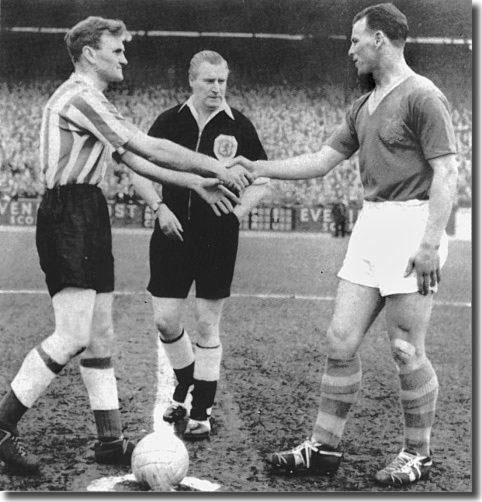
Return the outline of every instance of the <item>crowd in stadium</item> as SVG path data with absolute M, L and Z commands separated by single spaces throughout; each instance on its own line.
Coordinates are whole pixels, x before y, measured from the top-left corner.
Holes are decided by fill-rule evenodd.
M 229 84 L 228 97 L 229 103 L 249 117 L 256 126 L 269 158 L 282 158 L 317 150 L 342 120 L 346 106 L 355 95 L 345 96 L 342 86 L 326 82 L 318 84 L 307 81 L 298 84 L 275 79 L 270 83 L 250 83 L 244 75 L 239 84 L 234 78 Z M 39 196 L 43 189 L 39 171 L 38 146 L 42 107 L 61 79 L 36 77 L 28 80 L 8 79 L 0 82 L 0 103 L 3 119 L 0 124 L 0 193 L 3 200 Z M 285 181 L 273 182 L 269 196 L 264 200 L 265 204 L 288 206 L 297 204 L 320 205 L 336 201 L 360 203 L 363 196 L 355 157 L 338 167 L 323 179 L 292 182 Z M 159 83 L 137 83 L 109 91 L 109 97 L 126 117 L 146 131 L 160 112 L 185 99 L 189 91 L 183 82 L 186 76 L 174 68 L 168 68 Z M 471 205 L 472 129 L 472 115 L 469 102 L 452 99 L 452 114 L 457 136 L 459 170 L 458 205 Z M 108 198 L 126 202 L 135 199 L 135 194 L 130 186 L 128 176 L 113 164 L 104 186 Z M 458 84 L 454 81 L 454 95 Z

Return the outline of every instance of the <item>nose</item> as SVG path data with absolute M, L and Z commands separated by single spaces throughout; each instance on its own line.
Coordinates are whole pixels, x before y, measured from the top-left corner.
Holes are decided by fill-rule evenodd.
M 123 54 L 120 60 L 120 63 L 124 65 L 126 65 L 128 62 L 124 54 Z
M 215 81 L 213 85 L 213 90 L 217 93 L 218 93 L 220 89 L 220 85 L 219 82 Z
M 351 58 L 352 57 L 354 52 L 353 49 L 353 44 L 351 44 L 349 50 L 348 49 L 348 54 Z

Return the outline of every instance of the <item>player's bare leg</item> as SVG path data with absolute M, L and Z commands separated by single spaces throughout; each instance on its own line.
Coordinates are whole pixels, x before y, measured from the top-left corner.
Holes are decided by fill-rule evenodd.
M 224 299 L 217 299 L 213 300 L 200 298 L 196 298 L 195 314 L 198 332 L 198 338 L 195 349 L 194 382 L 192 405 L 189 419 L 183 438 L 192 440 L 208 438 L 211 432 L 210 417 L 215 398 L 218 380 L 219 380 L 222 355 L 222 346 L 220 336 L 220 322 L 224 303 Z
M 182 317 L 185 300 L 177 298 L 165 298 L 152 296 L 152 301 L 154 320 L 163 349 L 176 377 L 177 383 L 172 398 L 172 403 L 165 411 L 163 415 L 164 421 L 175 424 L 182 422 L 187 416 L 187 411 L 185 403 L 189 389 L 193 384 L 194 362 L 194 354 L 190 338 L 183 326 Z
M 103 463 L 125 465 L 129 465 L 134 445 L 123 437 L 117 387 L 112 358 L 112 349 L 115 343 L 112 316 L 113 293 L 100 293 L 96 295 L 92 321 L 90 343 L 82 354 L 80 361 L 80 372 L 88 393 L 91 407 L 94 415 L 98 436 L 98 441 L 94 447 L 96 462 Z
M 366 333 L 384 305 L 384 300 L 380 295 L 378 289 L 360 285 L 341 279 L 338 286 L 333 317 L 327 332 L 325 365 L 321 383 L 321 399 L 311 438 L 292 450 L 274 453 L 268 457 L 268 463 L 275 468 L 280 468 L 290 472 L 309 473 L 332 473 L 336 471 L 342 459 L 342 455 L 339 446 L 350 409 L 356 401 L 361 384 L 362 372 L 358 349 Z
M 95 291 L 76 288 L 66 288 L 53 296 L 52 301 L 55 318 L 55 330 L 53 334 L 44 340 L 27 354 L 20 368 L 11 385 L 11 389 L 4 397 L 0 405 L 0 459 L 4 461 L 9 468 L 21 474 L 27 474 L 37 472 L 39 467 L 38 462 L 22 448 L 18 440 L 17 423 L 26 411 L 33 406 L 35 402 L 70 359 L 83 350 L 89 344 L 91 323 L 95 304 Z
M 425 351 L 425 335 L 428 328 L 432 308 L 433 294 L 423 296 L 417 293 L 392 295 L 387 297 L 386 306 L 387 322 L 393 357 L 398 369 L 401 388 L 401 402 L 404 415 L 404 436 L 403 449 L 393 462 L 376 474 L 375 479 L 382 484 L 397 485 L 408 484 L 427 477 L 432 464 L 430 448 L 431 429 L 434 421 L 438 391 L 438 379 Z

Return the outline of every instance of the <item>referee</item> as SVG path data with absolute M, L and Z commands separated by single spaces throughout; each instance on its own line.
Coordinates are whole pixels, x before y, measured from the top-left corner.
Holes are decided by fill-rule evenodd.
M 87 390 L 97 429 L 98 440 L 94 447 L 96 461 L 100 463 L 129 465 L 134 444 L 123 438 L 116 381 L 112 360 L 113 335 L 112 310 L 114 275 L 110 222 L 105 199 L 98 185 L 104 177 L 107 157 L 114 150 L 130 168 L 156 181 L 188 187 L 219 213 L 228 213 L 239 199 L 223 186 L 219 186 L 219 180 L 232 187 L 244 187 L 249 181 L 240 167 L 233 173 L 215 159 L 194 153 L 171 142 L 150 137 L 127 122 L 103 94 L 109 83 L 123 81 L 123 67 L 127 62 L 124 53 L 124 42 L 131 38 L 123 22 L 90 16 L 76 25 L 68 32 L 65 39 L 75 70 L 71 77 L 56 90 L 44 109 L 40 139 L 40 157 L 46 188 L 38 213 L 36 238 L 41 267 L 45 275 L 55 314 L 55 331 L 27 354 L 8 391 L 0 403 L 0 458 L 10 470 L 20 474 L 30 474 L 39 472 L 39 461 L 19 443 L 17 425 L 20 419 L 73 357 L 81 353 L 80 372 Z M 149 160 L 179 171 L 192 171 L 211 177 L 206 178 L 190 173 L 176 172 L 158 167 Z
M 240 220 L 260 201 L 267 189 L 267 179 L 259 179 L 240 195 L 241 202 L 232 213 L 216 216 L 208 205 L 192 190 L 170 186 L 163 186 L 161 201 L 153 185 L 143 178 L 136 175 L 132 182 L 137 191 L 156 213 L 156 221 L 150 244 L 150 279 L 147 290 L 151 293 L 155 323 L 163 346 L 177 379 L 172 404 L 164 413 L 164 420 L 170 423 L 181 422 L 187 415 L 185 400 L 192 385 L 192 405 L 184 436 L 188 440 L 209 438 L 211 430 L 210 418 L 219 377 L 222 354 L 220 323 L 224 299 L 229 297 L 237 251 Z M 194 55 L 190 63 L 189 78 L 192 94 L 186 102 L 161 113 L 148 133 L 159 138 L 166 138 L 197 152 L 225 161 L 241 155 L 252 160 L 263 160 L 267 158 L 254 126 L 245 116 L 227 104 L 225 97 L 229 69 L 226 60 L 216 52 L 205 50 Z M 193 351 L 191 340 L 183 326 L 182 309 L 193 281 L 196 287 L 195 316 L 197 324 L 197 340 Z

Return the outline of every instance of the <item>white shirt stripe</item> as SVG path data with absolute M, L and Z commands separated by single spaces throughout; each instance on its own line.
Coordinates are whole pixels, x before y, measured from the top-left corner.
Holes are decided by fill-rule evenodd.
M 114 107 L 87 77 L 75 73 L 56 90 L 45 107 L 42 120 L 40 142 L 40 153 L 42 170 L 48 188 L 69 183 L 83 183 L 98 184 L 105 174 L 107 166 L 106 159 L 113 149 L 119 149 L 130 140 L 135 130 L 126 126 L 123 118 Z
M 77 178 L 77 183 L 84 183 L 86 177 L 91 170 L 94 164 L 102 152 L 103 146 L 101 143 L 96 143 L 90 152 L 88 157 L 83 168 Z

